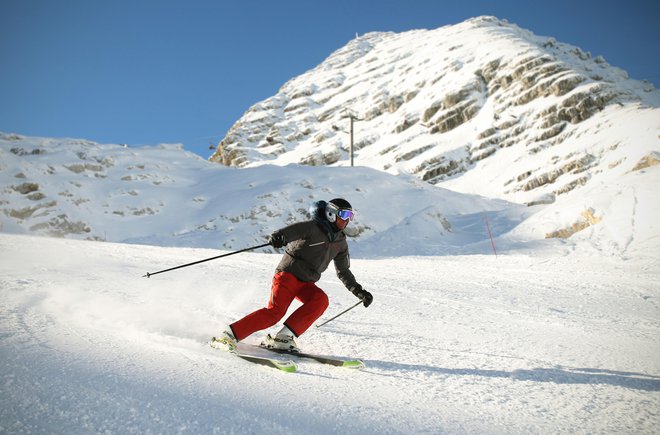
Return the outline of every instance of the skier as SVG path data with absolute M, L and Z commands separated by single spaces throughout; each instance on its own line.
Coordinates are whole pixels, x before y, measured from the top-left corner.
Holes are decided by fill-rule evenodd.
M 343 231 L 353 217 L 352 205 L 343 198 L 336 198 L 328 202 L 322 201 L 315 202 L 310 209 L 312 219 L 290 225 L 274 232 L 269 238 L 269 243 L 276 248 L 286 247 L 284 255 L 276 269 L 276 273 L 273 279 L 270 297 L 267 307 L 259 309 L 228 326 L 216 341 L 232 352 L 236 347 L 237 343 L 255 332 L 275 325 L 286 313 L 295 298 L 303 304 L 285 320 L 283 328 L 273 337 L 270 333 L 261 344 L 266 347 L 300 352 L 295 339 L 301 335 L 321 316 L 328 306 L 328 296 L 315 284 L 333 260 L 337 275 L 344 285 L 368 307 L 373 302 L 373 296 L 358 283 L 349 268 L 350 264 L 348 245 Z

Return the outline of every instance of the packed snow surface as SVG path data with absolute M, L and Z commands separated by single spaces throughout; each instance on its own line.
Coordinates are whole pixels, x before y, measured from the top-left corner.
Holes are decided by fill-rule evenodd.
M 657 265 L 557 253 L 356 259 L 351 266 L 357 277 L 375 296 L 370 308 L 359 307 L 321 328 L 312 327 L 298 343 L 308 352 L 364 358 L 366 369 L 358 371 L 299 360 L 299 373 L 290 374 L 249 363 L 206 345 L 224 324 L 266 303 L 270 280 L 279 254 L 245 253 L 143 279 L 144 273 L 217 255 L 217 250 L 154 247 L 0 234 L 0 316 L 0 433 L 452 433 L 656 433 L 660 427 L 660 313 Z M 356 300 L 330 272 L 318 284 L 329 293 L 331 304 L 323 319 L 346 308 Z M 262 335 L 256 334 L 246 341 L 257 343 Z

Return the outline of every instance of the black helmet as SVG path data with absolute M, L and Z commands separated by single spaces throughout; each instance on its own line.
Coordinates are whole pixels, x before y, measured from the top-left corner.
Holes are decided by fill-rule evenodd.
M 325 214 L 326 218 L 329 222 L 334 223 L 338 215 L 342 219 L 347 221 L 353 219 L 353 213 L 351 204 L 346 200 L 342 198 L 335 198 L 328 202 L 325 208 Z

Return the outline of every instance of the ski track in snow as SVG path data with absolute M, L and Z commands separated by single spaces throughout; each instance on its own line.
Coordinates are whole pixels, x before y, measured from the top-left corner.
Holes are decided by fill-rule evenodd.
M 216 255 L 218 251 L 139 246 L 0 235 L 1 269 L 0 390 L 0 433 L 56 432 L 169 433 L 588 433 L 599 432 L 656 433 L 660 427 L 660 338 L 659 267 L 572 256 L 467 256 L 354 259 L 352 269 L 361 283 L 374 293 L 375 303 L 367 309 L 360 307 L 319 329 L 312 327 L 299 341 L 306 352 L 364 358 L 368 368 L 360 371 L 331 367 L 300 359 L 298 374 L 288 374 L 254 365 L 208 347 L 205 342 L 225 324 L 261 306 L 266 302 L 271 277 L 280 255 L 247 253 L 149 278 L 141 278 L 144 273 Z M 330 295 L 331 304 L 323 319 L 340 311 L 355 301 L 330 270 L 319 283 Z M 246 341 L 258 342 L 262 335 L 256 334 Z

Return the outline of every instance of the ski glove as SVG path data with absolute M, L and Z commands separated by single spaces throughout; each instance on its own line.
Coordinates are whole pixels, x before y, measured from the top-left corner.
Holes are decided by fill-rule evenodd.
M 286 239 L 283 233 L 276 232 L 269 236 L 268 243 L 275 248 L 279 248 L 284 247 L 287 243 Z
M 367 307 L 372 303 L 373 299 L 373 298 L 372 294 L 367 291 L 363 289 L 361 285 L 358 284 L 350 290 L 353 294 L 361 300 L 362 300 L 365 307 Z

